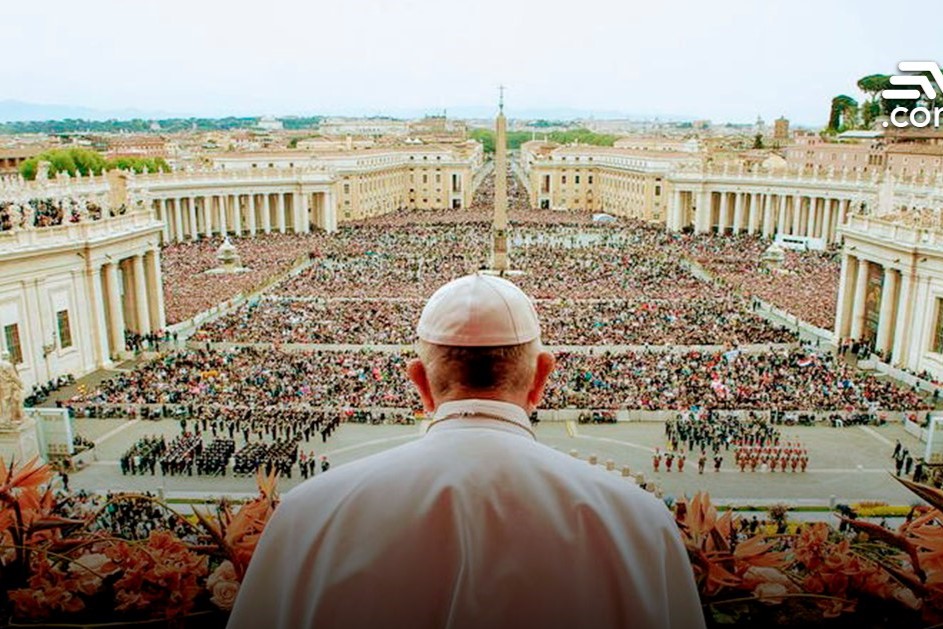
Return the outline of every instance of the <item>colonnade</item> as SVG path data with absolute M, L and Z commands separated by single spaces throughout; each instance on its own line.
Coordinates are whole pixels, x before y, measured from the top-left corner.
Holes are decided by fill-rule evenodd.
M 90 265 L 87 275 L 89 286 L 90 303 L 96 364 L 107 364 L 111 358 L 120 358 L 126 350 L 126 330 L 143 335 L 160 330 L 166 327 L 159 248 L 152 249 L 120 259 L 106 259 Z
M 678 230 L 691 225 L 697 233 L 739 234 L 758 234 L 771 239 L 775 234 L 820 239 L 827 243 L 834 242 L 838 236 L 838 230 L 853 207 L 853 199 L 846 197 L 834 197 L 829 194 L 776 190 L 731 190 L 727 188 L 702 187 L 692 190 L 676 186 L 670 195 L 667 222 L 669 229 Z
M 197 239 L 214 235 L 255 236 L 261 233 L 310 233 L 312 226 L 331 232 L 337 230 L 337 213 L 333 191 L 294 191 L 230 193 L 204 192 L 175 196 L 159 196 L 153 201 L 158 219 L 163 223 L 162 238 L 165 243 Z
M 931 347 L 934 341 L 931 337 L 939 325 L 940 307 L 933 273 L 918 272 L 918 262 L 927 263 L 927 257 L 919 259 L 912 255 L 901 255 L 888 262 L 871 256 L 856 255 L 857 245 L 846 249 L 842 256 L 841 275 L 834 333 L 837 339 L 851 339 L 870 344 L 894 365 L 922 372 L 927 352 L 939 352 L 939 348 Z

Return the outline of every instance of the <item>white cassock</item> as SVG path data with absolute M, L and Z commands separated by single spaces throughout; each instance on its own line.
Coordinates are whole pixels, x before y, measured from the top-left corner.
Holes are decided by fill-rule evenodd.
M 489 399 L 442 403 L 427 434 L 416 441 L 330 470 L 288 492 L 264 532 L 243 583 L 228 625 L 231 629 L 366 628 L 585 628 L 626 627 L 649 628 L 702 628 L 704 621 L 691 567 L 670 512 L 663 503 L 625 479 L 536 443 L 523 408 Z

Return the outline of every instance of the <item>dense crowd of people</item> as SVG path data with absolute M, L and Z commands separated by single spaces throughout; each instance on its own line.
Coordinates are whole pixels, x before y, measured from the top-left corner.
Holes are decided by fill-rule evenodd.
M 328 238 L 323 233 L 313 234 L 272 234 L 251 238 L 235 239 L 235 244 L 245 272 L 226 274 L 212 274 L 206 272 L 221 266 L 215 254 L 223 241 L 217 237 L 203 239 L 196 241 L 170 244 L 163 247 L 161 256 L 166 318 L 168 324 L 178 323 L 242 294 L 250 293 L 262 288 L 275 277 L 288 271 L 297 262 L 310 256 L 316 256 Z
M 744 308 L 740 301 L 729 295 L 720 295 L 715 298 L 700 298 L 684 301 L 668 300 L 540 301 L 536 304 L 544 331 L 544 342 L 553 345 L 660 345 L 671 344 L 686 345 L 788 343 L 796 339 L 791 331 L 773 325 Z M 292 299 L 271 297 L 252 301 L 229 314 L 202 326 L 193 338 L 199 341 L 245 343 L 334 344 L 409 344 L 415 340 L 415 327 L 424 302 L 417 300 Z
M 693 351 L 557 352 L 558 367 L 552 376 L 545 397 L 546 408 L 684 410 L 695 408 L 743 410 L 886 411 L 926 409 L 929 405 L 917 392 L 855 370 L 845 363 L 802 347 L 747 354 L 736 349 L 716 352 Z M 417 409 L 421 405 L 405 374 L 406 352 L 336 351 L 284 351 L 274 348 L 244 347 L 224 351 L 190 350 L 173 352 L 130 373 L 123 373 L 67 403 L 77 411 L 88 405 L 189 405 L 195 400 L 211 408 L 227 408 L 232 415 L 251 410 L 252 416 L 271 412 L 276 417 L 292 409 L 302 414 L 363 408 Z M 289 414 L 291 425 L 304 426 L 306 421 Z
M 680 236 L 679 241 L 689 257 L 695 260 L 717 278 L 739 292 L 762 299 L 815 326 L 829 330 L 834 327 L 840 271 L 840 256 L 834 246 L 825 251 L 803 251 L 785 250 L 785 260 L 782 269 L 768 270 L 756 264 L 769 242 L 754 236 L 701 236 Z

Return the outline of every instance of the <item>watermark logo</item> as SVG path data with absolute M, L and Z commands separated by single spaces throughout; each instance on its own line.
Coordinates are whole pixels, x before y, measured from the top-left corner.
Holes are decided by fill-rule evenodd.
M 932 61 L 903 61 L 898 64 L 900 72 L 909 74 L 894 75 L 889 78 L 889 82 L 896 87 L 883 90 L 881 95 L 884 100 L 902 100 L 933 103 L 938 97 L 938 89 L 943 88 L 943 73 L 937 63 Z M 939 107 L 930 108 L 922 103 L 910 108 L 899 106 L 890 111 L 890 120 L 882 122 L 884 127 L 893 126 L 899 128 L 913 127 L 920 128 L 931 126 L 940 127 L 943 108 Z

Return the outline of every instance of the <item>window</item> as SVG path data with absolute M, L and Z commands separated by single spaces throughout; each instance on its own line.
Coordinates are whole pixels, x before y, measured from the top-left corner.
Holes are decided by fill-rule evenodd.
M 345 183 L 343 186 L 343 190 L 344 194 L 349 194 L 350 192 L 350 187 L 349 183 Z
M 592 185 L 593 183 L 593 177 L 594 176 L 590 175 L 588 177 L 588 184 Z
M 10 359 L 13 364 L 19 364 L 23 362 L 22 349 L 17 324 L 4 325 L 4 335 L 6 350 L 10 355 Z
M 561 177 L 561 182 L 562 184 L 566 184 L 567 180 L 566 174 Z
M 72 346 L 72 341 L 68 310 L 62 310 L 57 312 L 56 316 L 59 336 L 60 346 L 61 349 L 65 349 Z
M 580 175 L 576 175 L 575 178 L 575 184 L 580 184 Z

